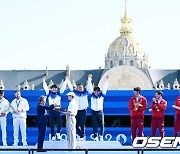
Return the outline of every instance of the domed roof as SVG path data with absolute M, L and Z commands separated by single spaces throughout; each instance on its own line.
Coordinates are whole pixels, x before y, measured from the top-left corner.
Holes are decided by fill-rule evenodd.
M 110 44 L 107 55 L 108 58 L 111 58 L 115 56 L 137 56 L 141 58 L 143 58 L 145 56 L 145 52 L 143 51 L 142 47 L 135 38 L 131 35 L 126 35 L 128 36 L 120 36 L 117 38 Z
M 128 17 L 126 9 L 126 2 L 125 4 L 125 13 L 123 18 L 121 19 L 122 25 L 120 29 L 120 36 L 113 41 L 110 45 L 107 53 L 107 57 L 105 57 L 105 67 L 107 68 L 111 68 L 115 66 L 122 65 L 129 65 L 141 68 L 147 68 L 148 66 L 147 61 L 148 63 L 147 56 L 143 50 L 142 47 L 138 41 L 132 35 L 131 19 L 132 18 Z

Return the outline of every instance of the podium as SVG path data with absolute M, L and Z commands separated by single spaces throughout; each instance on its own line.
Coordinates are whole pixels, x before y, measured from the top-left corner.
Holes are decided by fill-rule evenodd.
M 76 148 L 79 149 L 119 149 L 123 147 L 120 142 L 116 141 L 77 141 L 76 144 Z M 45 141 L 43 147 L 45 149 L 67 149 L 68 145 L 68 142 L 66 141 Z

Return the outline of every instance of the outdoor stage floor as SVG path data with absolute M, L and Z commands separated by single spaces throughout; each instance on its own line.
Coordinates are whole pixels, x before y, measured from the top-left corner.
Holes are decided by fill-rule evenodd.
M 123 146 L 117 141 L 77 141 L 77 147 L 76 151 L 71 151 L 68 149 L 67 148 L 67 141 L 45 141 L 44 144 L 44 149 L 48 150 L 45 152 L 36 152 L 37 146 L 25 146 L 27 147 L 19 146 L 9 146 L 3 147 L 5 146 L 0 146 L 0 154 L 2 153 L 3 154 L 34 154 L 38 153 L 53 154 L 120 154 L 118 153 L 125 154 L 137 154 L 139 149 L 139 154 L 143 153 L 144 154 L 155 154 L 153 153 L 160 154 L 170 154 L 168 153 L 175 154 L 179 154 L 180 152 L 180 147 L 176 148 L 170 148 L 172 149 L 166 148 L 153 148 L 149 150 L 145 148 L 144 149 L 142 153 L 142 149 L 134 148 L 131 146 Z

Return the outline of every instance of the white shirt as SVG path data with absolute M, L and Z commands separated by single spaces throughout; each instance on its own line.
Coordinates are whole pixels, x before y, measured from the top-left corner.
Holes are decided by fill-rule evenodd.
M 18 101 L 16 98 L 12 101 L 10 111 L 12 112 L 13 118 L 27 118 L 26 112 L 29 110 L 29 106 L 28 102 L 25 98 L 21 97 L 20 98 Z M 13 110 L 16 110 L 17 112 L 17 109 L 21 110 L 21 112 L 15 113 L 13 113 Z
M 80 93 L 76 90 L 74 90 L 71 83 L 69 79 L 67 79 L 65 80 L 65 84 L 68 84 L 69 89 L 75 93 L 75 99 L 78 105 L 78 110 L 83 110 L 87 109 L 88 105 L 88 94 L 91 94 L 92 92 L 92 87 L 91 89 L 92 85 L 91 80 L 93 79 L 89 78 L 88 77 L 87 87 L 87 91 L 86 89 L 81 93 Z
M 78 109 L 79 110 L 83 110 L 87 109 L 88 105 L 88 93 L 85 89 L 85 92 L 84 90 L 81 96 L 77 90 L 74 90 L 75 94 L 75 99 L 77 103 Z
M 78 107 L 77 106 L 77 101 L 76 103 L 75 99 L 72 99 L 69 103 L 68 109 L 66 109 L 72 113 L 70 114 L 76 116 L 77 115 L 77 111 Z
M 103 110 L 103 106 L 104 96 L 103 98 L 102 96 L 97 98 L 91 97 L 91 109 L 95 111 L 98 111 Z
M 106 94 L 108 86 L 108 78 L 107 80 L 106 78 L 105 83 L 102 89 L 102 90 L 98 96 L 97 96 L 93 94 L 91 96 L 91 109 L 95 111 L 98 111 L 103 110 L 104 97 Z
M 49 105 L 55 104 L 55 103 L 59 105 L 61 105 L 61 96 L 65 89 L 65 85 L 66 86 L 64 82 L 63 84 L 59 92 L 58 91 L 55 98 L 53 98 L 48 94 L 53 93 L 49 91 L 51 90 L 49 90 L 47 85 L 44 79 L 43 82 L 43 87 L 45 91 L 47 96 L 48 96 L 48 99 Z
M 55 98 L 53 98 L 49 96 L 48 99 L 49 105 L 51 105 L 57 103 L 55 104 L 61 105 L 60 101 L 61 103 L 61 97 L 58 95 L 57 94 Z
M 6 117 L 9 112 L 9 101 L 3 97 L 4 98 L 0 99 L 0 113 L 6 113 L 6 115 L 5 115 Z

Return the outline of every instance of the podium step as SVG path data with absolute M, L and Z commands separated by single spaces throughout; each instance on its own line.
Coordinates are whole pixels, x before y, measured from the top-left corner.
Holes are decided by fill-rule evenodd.
M 77 141 L 76 144 L 77 149 L 117 149 L 122 148 L 122 146 L 120 142 L 116 141 Z M 67 146 L 68 142 L 66 141 L 45 141 L 44 144 L 44 149 L 67 149 Z

